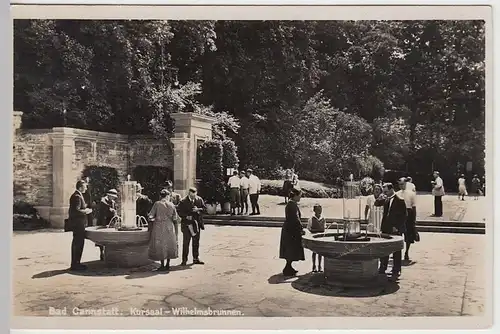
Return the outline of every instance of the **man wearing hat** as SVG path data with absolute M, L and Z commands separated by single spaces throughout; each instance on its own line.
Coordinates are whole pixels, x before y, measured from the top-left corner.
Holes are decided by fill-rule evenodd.
M 118 193 L 116 189 L 110 189 L 107 193 L 101 200 L 99 204 L 99 208 L 97 226 L 106 226 L 110 223 L 112 218 L 116 215 L 116 200 L 118 197 Z M 96 244 L 96 246 L 100 248 L 100 259 L 104 261 L 104 246 Z
M 171 182 L 170 180 L 166 182 L 166 188 L 170 193 L 170 202 L 171 202 L 177 207 L 181 201 L 182 200 L 182 196 L 179 194 L 175 192 L 174 192 L 172 180 Z

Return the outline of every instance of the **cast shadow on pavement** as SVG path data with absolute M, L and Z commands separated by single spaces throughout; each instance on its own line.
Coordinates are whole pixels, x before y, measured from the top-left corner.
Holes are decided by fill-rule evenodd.
M 309 273 L 300 277 L 291 283 L 292 287 L 297 290 L 306 293 L 317 295 L 335 297 L 342 297 L 361 298 L 381 296 L 391 294 L 397 292 L 399 289 L 399 283 L 387 280 L 387 282 L 379 286 L 371 287 L 345 287 L 333 285 L 326 282 L 322 274 Z
M 87 270 L 81 271 L 73 271 L 68 268 L 66 269 L 52 270 L 46 271 L 33 275 L 31 279 L 48 278 L 64 274 L 79 276 L 125 276 L 126 279 L 132 279 L 149 277 L 159 275 L 164 275 L 172 272 L 191 269 L 191 265 L 185 266 L 171 266 L 169 272 L 155 271 L 159 266 L 156 262 L 139 268 L 110 268 L 106 267 L 104 262 L 100 261 L 90 261 L 82 264 L 87 265 Z
M 273 275 L 272 276 L 268 278 L 268 283 L 271 284 L 277 284 L 290 283 L 294 280 L 300 277 L 301 277 L 301 275 L 291 276 L 286 277 L 281 273 Z

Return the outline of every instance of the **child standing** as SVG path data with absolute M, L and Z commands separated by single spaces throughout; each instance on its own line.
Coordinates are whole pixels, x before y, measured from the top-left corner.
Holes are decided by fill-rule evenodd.
M 325 220 L 322 216 L 322 205 L 316 204 L 313 208 L 314 215 L 308 220 L 308 224 L 307 226 L 308 230 L 312 233 L 323 233 L 325 230 Z M 322 260 L 322 256 L 313 252 L 312 257 L 313 267 L 312 272 L 322 272 L 322 266 L 321 264 Z M 316 270 L 316 255 L 318 258 L 318 270 Z

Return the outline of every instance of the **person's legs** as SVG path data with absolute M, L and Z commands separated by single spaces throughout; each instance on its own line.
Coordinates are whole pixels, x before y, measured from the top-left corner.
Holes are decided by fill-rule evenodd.
M 393 253 L 393 262 L 392 275 L 395 276 L 399 275 L 401 272 L 401 262 L 402 254 L 401 250 L 398 251 Z
M 85 231 L 84 227 L 77 227 L 73 232 L 73 237 L 71 249 L 71 268 L 76 269 L 82 269 L 85 267 L 81 265 L 81 261 L 85 240 Z
M 380 262 L 379 273 L 385 273 L 387 269 L 388 266 L 389 256 L 384 257 L 380 258 Z
M 248 199 L 248 190 L 243 190 L 243 194 L 242 201 L 243 207 L 245 210 L 245 214 L 248 214 L 249 210 Z
M 323 257 L 320 255 L 318 255 L 318 271 L 321 272 L 322 272 L 322 263 Z
M 184 232 L 183 230 L 183 242 L 182 259 L 182 263 L 184 266 L 187 262 L 188 257 L 189 253 L 189 248 L 191 239 L 191 235 L 189 231 Z
M 443 215 L 443 211 L 442 196 L 436 196 L 437 198 L 438 204 L 437 209 L 438 213 L 437 211 L 437 216 L 441 217 Z
M 199 258 L 199 250 L 200 232 L 202 231 L 200 231 L 194 236 L 193 237 L 193 242 L 192 246 L 193 256 L 194 263 L 199 264 L 204 264 Z
M 283 270 L 283 275 L 286 276 L 291 276 L 295 275 L 296 271 L 293 268 L 291 264 L 292 264 L 292 261 L 286 260 L 286 264 L 284 269 Z
M 312 255 L 312 262 L 313 266 L 312 271 L 314 272 L 318 271 L 316 269 L 316 253 L 313 252 Z
M 259 198 L 259 194 L 256 194 L 255 197 L 255 202 L 256 214 L 260 215 L 260 208 L 258 202 Z
M 98 245 L 98 246 L 100 250 L 100 260 L 103 261 L 105 260 L 104 251 L 104 246 L 100 245 Z
M 250 194 L 250 198 L 252 213 L 250 214 L 255 215 L 256 213 L 256 194 Z
M 438 198 L 440 196 L 434 196 L 434 216 L 438 216 L 438 204 L 439 206 L 438 201 L 439 201 Z
M 405 244 L 406 248 L 405 246 L 405 251 L 404 260 L 409 261 L 409 251 L 411 244 L 410 242 L 406 242 Z

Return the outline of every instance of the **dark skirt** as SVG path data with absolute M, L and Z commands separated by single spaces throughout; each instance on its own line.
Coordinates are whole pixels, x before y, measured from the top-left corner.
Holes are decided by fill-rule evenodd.
M 292 181 L 288 180 L 285 180 L 283 186 L 282 192 L 284 197 L 288 197 L 290 193 L 290 192 L 293 188 L 293 184 Z
M 290 231 L 284 226 L 282 229 L 281 234 L 279 254 L 279 257 L 288 261 L 298 261 L 305 260 L 304 249 L 302 243 L 302 236 L 301 231 Z
M 407 209 L 407 211 L 406 230 L 404 234 L 404 238 L 406 243 L 414 243 L 416 240 L 416 233 L 417 235 L 416 226 L 416 216 L 415 211 L 411 209 Z

